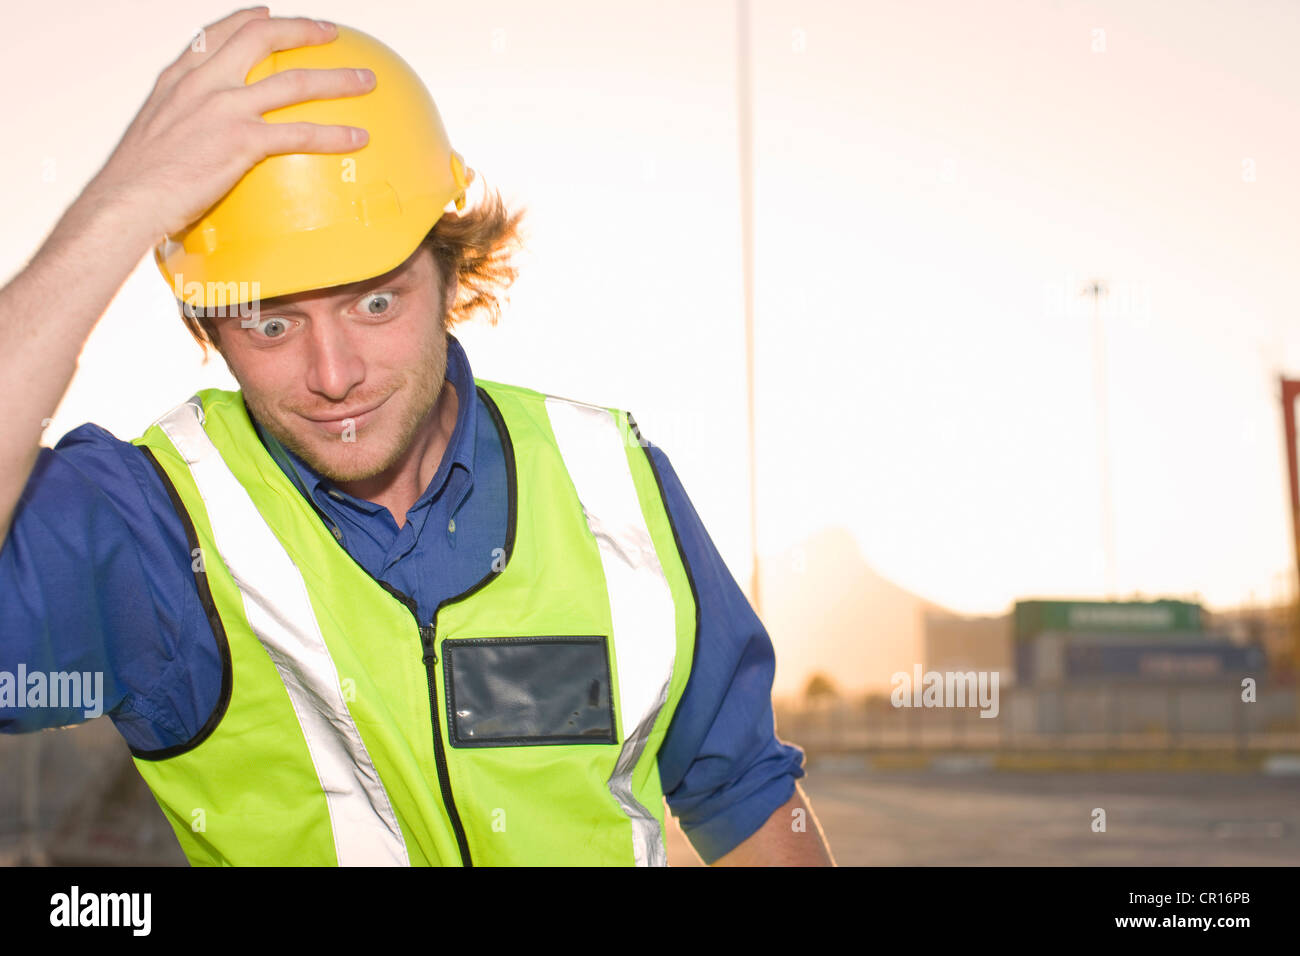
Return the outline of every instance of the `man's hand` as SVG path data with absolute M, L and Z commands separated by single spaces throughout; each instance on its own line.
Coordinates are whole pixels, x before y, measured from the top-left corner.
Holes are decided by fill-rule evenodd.
M 300 152 L 350 152 L 366 144 L 367 131 L 348 126 L 264 122 L 261 114 L 302 101 L 360 95 L 374 88 L 374 74 L 349 68 L 281 71 L 248 86 L 245 81 L 251 69 L 273 52 L 329 42 L 337 36 L 337 27 L 307 18 L 271 18 L 266 6 L 238 11 L 202 30 L 202 43 L 193 43 L 159 74 L 153 90 L 106 163 L 87 188 L 87 192 L 108 197 L 128 197 L 139 214 L 149 216 L 147 233 L 159 238 L 182 231 L 233 187 L 251 167 L 269 155 Z
M 104 165 L 60 219 L 27 266 L 0 291 L 0 448 L 0 542 L 5 540 L 17 502 L 38 457 L 41 435 L 68 387 L 85 340 L 118 289 L 151 245 L 191 224 L 266 155 L 290 152 L 347 152 L 364 145 L 368 134 L 348 126 L 265 122 L 260 114 L 305 100 L 360 95 L 374 87 L 373 74 L 361 78 L 354 69 L 286 70 L 247 85 L 249 71 L 274 51 L 328 42 L 338 33 L 308 18 L 271 18 L 265 6 L 236 12 L 204 29 L 202 44 L 194 43 L 158 76 L 154 89 Z
M 802 789 L 796 780 L 794 796 L 781 807 L 774 811 L 761 828 L 731 851 L 714 862 L 715 866 L 835 866 L 820 826 Z

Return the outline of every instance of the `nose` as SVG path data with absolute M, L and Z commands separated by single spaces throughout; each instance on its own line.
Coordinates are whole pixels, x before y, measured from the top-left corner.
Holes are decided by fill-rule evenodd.
M 332 401 L 342 401 L 354 387 L 363 381 L 365 376 L 365 363 L 349 338 L 345 324 L 332 315 L 322 312 L 312 316 L 308 327 L 306 386 L 315 393 Z

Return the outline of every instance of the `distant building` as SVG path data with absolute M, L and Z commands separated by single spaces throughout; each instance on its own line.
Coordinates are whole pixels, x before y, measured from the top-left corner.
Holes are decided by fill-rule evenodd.
M 997 671 L 1006 683 L 1012 683 L 1014 662 L 1011 615 L 976 617 L 964 617 L 926 612 L 923 617 L 924 660 L 926 669 L 940 672 Z
M 1300 619 L 1300 610 L 1293 604 L 1273 604 L 1239 608 L 1214 613 L 1211 617 L 1213 628 L 1226 634 L 1239 643 L 1259 644 L 1263 649 L 1270 669 L 1276 675 L 1292 678 L 1296 670 L 1297 648 L 1300 643 Z
M 1179 601 L 1129 602 L 1041 601 L 1017 601 L 1013 615 L 1016 680 L 1022 685 L 1074 685 L 1108 682 L 1204 682 L 1241 673 L 1259 677 L 1267 666 L 1261 646 L 1233 641 L 1227 634 L 1205 631 L 1206 615 L 1200 605 Z

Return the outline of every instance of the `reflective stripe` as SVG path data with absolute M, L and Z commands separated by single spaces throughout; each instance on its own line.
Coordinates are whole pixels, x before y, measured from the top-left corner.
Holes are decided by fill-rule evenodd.
M 609 596 L 619 688 L 619 711 L 625 740 L 608 787 L 632 822 L 636 865 L 667 865 L 664 841 L 657 818 L 633 796 L 632 775 L 656 719 L 666 701 L 676 650 L 676 623 L 673 596 L 646 525 L 627 458 L 625 439 L 612 412 L 604 407 L 547 396 L 546 405 L 552 429 L 600 553 Z
M 201 402 L 197 395 L 159 419 L 157 423 L 188 464 L 208 515 L 218 553 L 237 584 L 249 623 L 273 661 L 288 692 L 327 803 L 338 865 L 410 865 L 406 847 L 393 807 L 345 703 L 339 676 L 315 617 L 305 583 L 298 569 L 204 430 Z

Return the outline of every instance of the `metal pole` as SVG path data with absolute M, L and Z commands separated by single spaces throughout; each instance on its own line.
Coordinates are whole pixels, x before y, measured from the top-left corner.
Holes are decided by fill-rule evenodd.
M 1297 571 L 1300 575 L 1300 460 L 1297 456 L 1296 402 L 1300 397 L 1300 380 L 1290 380 L 1284 377 L 1281 381 L 1285 434 L 1285 444 L 1287 461 L 1294 550 Z M 1297 608 L 1293 608 L 1290 617 L 1293 641 L 1293 667 L 1296 679 L 1294 684 L 1298 717 L 1298 728 L 1300 728 L 1300 623 L 1297 619 Z M 1300 592 L 1297 592 L 1297 602 L 1300 602 Z
M 1297 398 L 1300 398 L 1300 380 L 1289 380 L 1283 377 L 1281 381 L 1285 436 L 1285 443 L 1287 459 L 1294 552 L 1297 562 L 1297 572 L 1300 573 L 1300 475 L 1298 470 L 1296 420 L 1295 409 Z
M 1102 507 L 1102 532 L 1105 561 L 1105 578 L 1106 598 L 1112 599 L 1116 592 L 1115 526 L 1111 483 L 1108 427 L 1108 391 L 1106 377 L 1105 331 L 1099 306 L 1100 300 L 1108 291 L 1102 280 L 1092 280 L 1082 292 L 1093 299 L 1094 381 L 1098 412 L 1098 438 Z
M 750 526 L 752 553 L 750 580 L 751 604 L 761 619 L 761 600 L 759 584 L 759 559 L 757 529 L 757 487 L 755 401 L 754 292 L 752 118 L 752 80 L 750 62 L 749 0 L 737 0 L 737 80 L 740 202 L 745 343 L 748 464 L 750 483 Z

